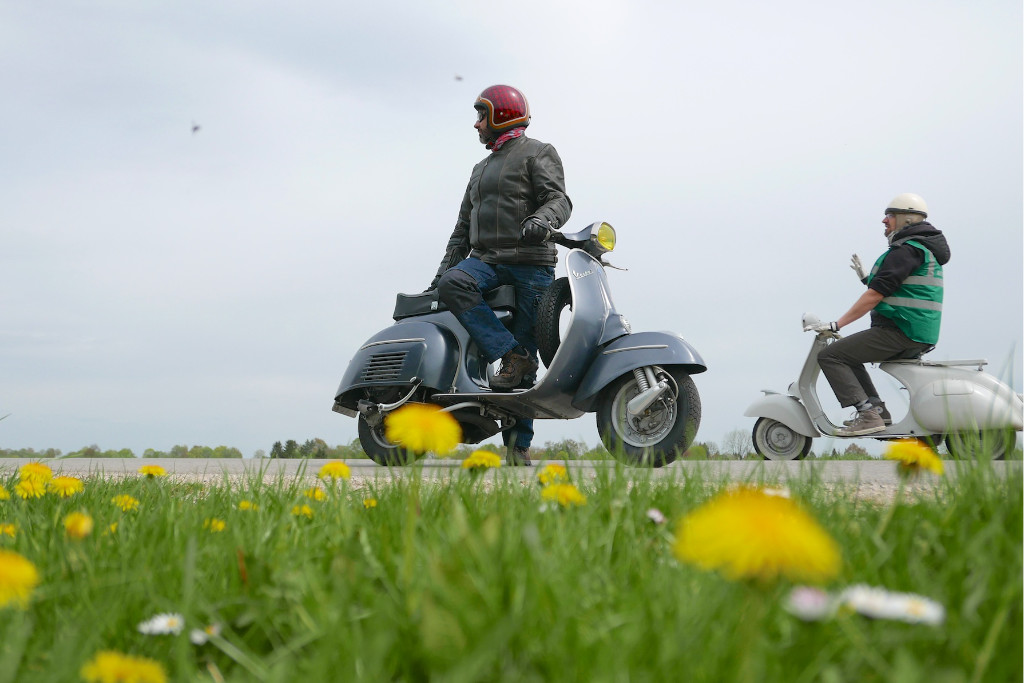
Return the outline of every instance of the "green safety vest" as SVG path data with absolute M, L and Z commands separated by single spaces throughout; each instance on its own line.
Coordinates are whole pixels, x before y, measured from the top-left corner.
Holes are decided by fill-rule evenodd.
M 884 299 L 873 310 L 892 320 L 903 333 L 913 341 L 929 344 L 938 343 L 943 295 L 943 269 L 929 249 L 914 240 L 909 240 L 904 243 L 922 251 L 924 255 L 924 262 L 904 280 L 897 291 Z M 888 250 L 877 259 L 867 279 L 869 285 L 888 254 Z

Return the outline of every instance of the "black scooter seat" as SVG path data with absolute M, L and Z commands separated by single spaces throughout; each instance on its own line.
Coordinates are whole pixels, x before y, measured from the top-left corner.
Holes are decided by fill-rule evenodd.
M 436 289 L 416 294 L 409 294 L 399 293 L 396 297 L 396 304 L 392 318 L 397 321 L 405 318 L 448 310 L 447 305 L 438 299 L 438 293 Z M 483 299 L 493 310 L 505 310 L 511 312 L 515 310 L 515 287 L 511 285 L 500 285 L 486 294 Z

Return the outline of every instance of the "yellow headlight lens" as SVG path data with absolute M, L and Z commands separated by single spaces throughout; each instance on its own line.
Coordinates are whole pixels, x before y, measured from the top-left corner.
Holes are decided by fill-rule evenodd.
M 596 239 L 598 243 L 604 251 L 610 252 L 614 249 L 616 241 L 616 234 L 614 229 L 610 224 L 603 222 L 599 227 L 597 232 Z

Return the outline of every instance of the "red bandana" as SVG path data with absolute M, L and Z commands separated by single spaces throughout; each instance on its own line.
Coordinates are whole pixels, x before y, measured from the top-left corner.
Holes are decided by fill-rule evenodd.
M 517 138 L 523 135 L 525 131 L 525 127 L 516 127 L 501 134 L 490 146 L 492 152 L 498 151 L 505 142 L 511 139 Z

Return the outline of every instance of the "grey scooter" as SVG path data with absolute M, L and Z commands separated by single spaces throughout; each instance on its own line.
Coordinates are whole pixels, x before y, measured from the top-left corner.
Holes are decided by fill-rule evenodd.
M 399 294 L 394 317 L 397 322 L 374 335 L 355 353 L 335 394 L 334 411 L 357 418 L 360 443 L 369 457 L 379 464 L 406 464 L 408 456 L 402 448 L 386 439 L 384 425 L 387 414 L 410 402 L 436 404 L 452 414 L 461 426 L 463 443 L 478 443 L 504 430 L 514 430 L 518 416 L 540 419 L 570 419 L 595 411 L 599 435 L 611 453 L 628 464 L 661 466 L 671 462 L 694 441 L 701 417 L 700 397 L 690 376 L 707 370 L 702 357 L 679 335 L 666 332 L 632 332 L 626 319 L 615 310 L 605 270 L 604 255 L 615 247 L 615 232 L 611 225 L 598 221 L 575 233 L 553 232 L 551 241 L 570 250 L 565 257 L 566 277 L 557 279 L 540 300 L 536 329 L 541 358 L 547 370 L 531 388 L 502 391 L 488 389 L 491 368 L 465 329 L 436 297 L 436 292 L 412 295 Z M 486 299 L 506 326 L 514 314 L 514 288 L 508 284 L 492 291 Z M 567 326 L 562 314 L 569 309 Z
M 825 331 L 816 334 L 798 380 L 791 384 L 786 394 L 763 389 L 765 395 L 750 405 L 744 416 L 758 418 L 753 429 L 753 443 L 756 451 L 766 459 L 787 460 L 803 458 L 810 450 L 812 439 L 820 435 L 836 438 L 871 438 L 883 440 L 913 438 L 929 441 L 935 447 L 944 439 L 950 453 L 955 457 L 967 456 L 980 445 L 993 459 L 1000 459 L 1014 447 L 1016 434 L 1024 425 L 1024 401 L 1009 386 L 982 370 L 987 360 L 928 361 L 920 358 L 887 361 L 879 364 L 880 369 L 896 378 L 908 393 L 909 410 L 905 416 L 882 431 L 865 436 L 850 437 L 837 434 L 838 425 L 833 424 L 825 414 L 817 395 L 816 384 L 820 371 L 817 354 L 840 335 Z M 804 314 L 803 329 L 808 332 L 821 322 L 815 315 Z

